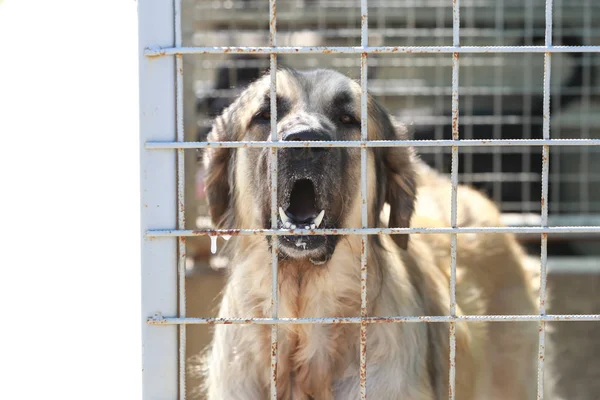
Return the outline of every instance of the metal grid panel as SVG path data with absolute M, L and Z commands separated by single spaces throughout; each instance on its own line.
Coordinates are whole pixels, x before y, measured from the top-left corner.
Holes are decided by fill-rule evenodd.
M 530 51 L 520 45 L 543 44 L 545 29 L 544 0 L 470 0 L 461 2 L 461 43 L 466 50 L 471 46 L 510 46 L 512 53 L 465 53 L 461 59 L 461 137 L 467 139 L 485 139 L 542 138 L 542 94 L 536 76 L 542 74 L 543 48 L 537 49 L 540 53 L 513 53 Z M 380 53 L 369 58 L 370 89 L 396 117 L 414 129 L 415 138 L 451 139 L 451 105 L 450 58 L 435 57 L 434 53 L 415 55 L 410 57 L 384 56 Z M 499 204 L 504 212 L 541 212 L 541 148 L 488 149 L 466 149 L 460 152 L 459 180 L 482 189 Z M 577 136 L 600 138 L 600 122 L 594 113 L 600 91 L 600 61 L 595 54 L 571 53 L 552 58 L 555 72 L 552 84 L 554 95 L 552 127 L 556 138 Z M 369 31 L 370 45 L 390 47 L 415 46 L 452 46 L 452 2 L 443 0 L 421 1 L 369 1 L 372 16 Z M 360 46 L 360 21 L 357 1 L 325 1 L 297 0 L 280 5 L 278 19 L 283 22 L 278 34 L 280 46 Z M 549 209 L 552 214 L 600 214 L 600 196 L 595 188 L 600 182 L 596 160 L 599 149 L 559 149 L 551 154 Z M 266 12 L 265 1 L 218 1 L 197 3 L 197 33 L 192 43 L 203 47 L 226 46 L 266 45 L 266 22 L 256 16 Z M 600 45 L 600 30 L 591 25 L 592 16 L 600 12 L 600 5 L 588 0 L 573 0 L 556 4 L 554 44 L 576 44 Z M 236 90 L 215 90 L 209 86 L 213 68 L 229 68 L 235 75 L 234 65 L 261 65 L 261 59 L 253 61 L 228 59 L 217 62 L 215 57 L 203 57 L 197 79 L 199 96 L 227 96 Z M 282 62 L 300 68 L 328 66 L 358 75 L 360 60 L 347 54 L 329 55 L 327 59 L 304 53 L 304 57 L 282 57 Z M 429 148 L 421 152 L 425 160 L 437 169 L 450 174 L 451 156 L 450 148 Z M 570 83 L 568 73 L 580 72 L 579 83 Z M 204 119 L 201 124 L 208 125 L 211 121 Z M 227 12 L 229 22 L 223 21 Z M 266 58 L 262 65 L 268 67 Z
M 600 315 L 547 315 L 545 308 L 548 233 L 600 233 L 600 226 L 548 226 L 549 146 L 569 145 L 573 146 L 598 145 L 598 140 L 584 139 L 562 141 L 550 139 L 550 53 L 573 52 L 600 52 L 599 46 L 552 46 L 552 0 L 546 0 L 545 46 L 460 46 L 460 20 L 458 0 L 453 2 L 453 46 L 370 47 L 367 0 L 361 0 L 361 47 L 276 47 L 276 0 L 270 0 L 269 47 L 205 47 L 185 48 L 181 46 L 181 2 L 175 1 L 174 9 L 163 4 L 160 11 L 147 1 L 140 1 L 140 42 L 143 52 L 140 70 L 142 92 L 157 86 L 154 82 L 169 81 L 169 71 L 176 72 L 174 110 L 168 105 L 170 98 L 161 93 L 166 114 L 158 117 L 159 123 L 150 127 L 147 110 L 154 105 L 158 92 L 142 102 L 141 129 L 143 175 L 142 180 L 143 202 L 142 221 L 144 233 L 143 260 L 144 271 L 158 275 L 144 280 L 145 289 L 155 286 L 157 277 L 169 274 L 163 268 L 171 264 L 168 257 L 176 252 L 169 238 L 178 237 L 179 255 L 177 262 L 179 303 L 179 317 L 165 317 L 160 313 L 150 316 L 147 312 L 156 301 L 145 297 L 143 311 L 149 325 L 176 325 L 179 329 L 179 397 L 185 399 L 185 325 L 192 324 L 238 323 L 272 324 L 271 383 L 271 398 L 276 399 L 277 347 L 277 325 L 286 323 L 361 323 L 361 353 L 360 364 L 361 398 L 366 398 L 366 328 L 368 323 L 415 322 L 450 322 L 450 399 L 454 399 L 455 353 L 454 323 L 458 321 L 540 321 L 538 376 L 538 399 L 543 397 L 545 322 L 567 320 L 600 320 Z M 183 167 L 183 149 L 224 145 L 220 143 L 183 143 L 182 86 L 182 54 L 224 54 L 233 52 L 270 54 L 271 74 L 271 118 L 272 136 L 270 142 L 228 142 L 226 147 L 271 147 L 272 229 L 206 230 L 184 230 Z M 366 168 L 367 147 L 420 145 L 424 147 L 435 144 L 413 141 L 368 142 L 367 137 L 366 98 L 369 53 L 452 53 L 452 141 L 437 141 L 435 145 L 451 146 L 452 156 L 451 228 L 393 228 L 375 229 L 367 227 Z M 277 55 L 290 53 L 345 53 L 361 55 L 361 101 L 362 109 L 361 140 L 357 142 L 307 142 L 277 143 L 275 98 Z M 543 139 L 523 141 L 465 141 L 459 139 L 459 53 L 544 53 L 543 108 Z M 214 318 L 185 318 L 185 236 L 215 236 L 233 234 L 248 235 L 260 234 L 273 236 L 272 271 L 272 318 L 238 319 Z M 456 234 L 476 232 L 520 232 L 541 234 L 541 278 L 539 315 L 498 316 L 456 316 Z M 277 230 L 277 171 L 276 156 L 278 147 L 361 146 L 361 165 L 362 229 L 323 230 Z M 277 235 L 362 234 L 361 275 L 361 316 L 357 318 L 277 318 Z M 398 317 L 385 318 L 369 317 L 366 311 L 367 234 L 450 233 L 452 238 L 451 245 L 450 316 Z M 458 148 L 496 145 L 519 146 L 542 146 L 542 188 L 541 227 L 458 228 L 456 222 L 456 197 L 458 181 Z M 162 337 L 162 342 L 158 343 L 156 331 L 146 326 L 144 330 L 144 345 L 150 356 L 144 360 L 145 397 L 160 397 L 165 388 L 159 389 L 152 380 L 156 373 L 166 371 L 164 366 L 148 361 L 158 355 L 169 356 L 169 347 L 174 343 L 173 336 Z M 176 230 L 151 228 L 154 224 L 170 225 L 169 208 L 157 215 L 144 211 L 150 201 L 160 206 L 170 204 L 163 187 L 157 193 L 148 179 L 160 178 L 160 182 L 172 187 L 174 180 L 168 177 L 168 169 L 159 170 L 174 161 L 172 153 L 154 151 L 162 149 L 177 149 L 177 207 Z M 166 298 L 158 296 L 160 303 L 153 308 L 173 315 L 169 291 L 177 284 L 166 282 L 161 286 Z M 176 141 L 170 141 L 168 121 L 175 121 Z M 174 13 L 175 39 L 167 29 L 169 19 Z M 163 270 L 155 271 L 158 260 L 147 257 L 156 255 L 162 257 Z M 149 34 L 157 20 L 164 29 Z M 160 46 L 161 42 L 173 42 L 175 47 Z M 149 67 L 150 63 L 161 63 L 161 68 Z M 171 371 L 161 378 L 167 377 L 173 375 Z M 175 63 L 169 56 L 175 55 Z

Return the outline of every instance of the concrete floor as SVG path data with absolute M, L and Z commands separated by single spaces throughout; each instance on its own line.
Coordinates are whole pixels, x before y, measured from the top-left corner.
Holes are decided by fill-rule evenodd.
M 546 377 L 546 399 L 555 400 L 596 400 L 600 398 L 600 322 L 556 322 L 547 324 Z M 600 313 L 600 274 L 580 274 L 550 273 L 548 279 L 548 314 L 585 314 Z M 218 296 L 224 282 L 223 274 L 206 272 L 206 268 L 200 273 L 192 274 L 186 281 L 188 299 L 187 306 L 188 316 L 193 317 L 216 316 L 219 301 Z M 189 398 L 199 400 L 203 399 L 198 389 L 202 381 L 198 375 L 197 360 L 203 349 L 209 343 L 213 327 L 193 325 L 187 329 L 188 371 L 187 385 Z M 533 268 L 537 263 L 532 263 Z

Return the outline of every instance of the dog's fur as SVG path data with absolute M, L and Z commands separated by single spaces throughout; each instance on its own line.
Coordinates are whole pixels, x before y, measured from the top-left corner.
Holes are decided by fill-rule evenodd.
M 368 243 L 368 316 L 449 316 L 450 236 L 438 234 L 369 236 Z M 279 236 L 279 317 L 360 317 L 360 235 L 322 237 L 314 236 L 293 237 Z M 449 325 L 445 323 L 376 323 L 367 327 L 367 394 L 371 399 L 447 399 L 449 388 Z M 278 327 L 277 389 L 279 399 L 347 400 L 359 397 L 359 324 L 285 324 Z M 536 323 L 456 323 L 456 399 L 531 399 L 535 392 Z M 423 164 L 409 147 L 368 148 L 368 218 L 370 227 L 437 227 L 450 225 L 450 182 Z M 523 264 L 524 254 L 511 234 L 458 234 L 457 239 L 457 314 L 476 315 L 528 314 L 536 312 Z M 360 85 L 338 73 L 325 70 L 306 72 L 282 70 L 277 72 L 278 133 L 281 140 L 300 129 L 333 140 L 358 140 L 360 136 Z M 360 149 L 279 149 L 278 154 L 278 206 L 291 207 L 293 188 L 298 179 L 309 179 L 313 184 L 317 204 L 326 211 L 322 228 L 357 228 L 361 226 Z M 217 228 L 270 228 L 270 149 L 238 149 L 210 148 L 205 155 L 206 185 L 211 216 Z M 270 383 L 270 325 L 217 325 L 205 364 L 207 398 L 216 400 L 268 398 Z M 242 236 L 231 239 L 232 265 L 218 316 L 232 318 L 271 317 L 271 241 L 261 236 Z M 209 141 L 270 140 L 268 75 L 249 86 L 239 98 L 218 117 L 209 136 Z M 501 226 L 498 210 L 484 195 L 461 185 L 458 190 L 458 226 Z M 385 110 L 370 96 L 368 102 L 368 139 L 389 140 L 406 138 L 403 127 L 394 126 Z

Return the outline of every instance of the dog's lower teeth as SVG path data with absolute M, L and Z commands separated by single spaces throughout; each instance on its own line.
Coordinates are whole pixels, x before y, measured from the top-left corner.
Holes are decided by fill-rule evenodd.
M 296 229 L 296 225 L 292 223 L 290 219 L 281 207 L 279 207 L 279 216 L 282 223 L 283 227 L 287 228 Z M 315 229 L 319 227 L 324 217 L 325 210 L 322 210 L 312 222 L 312 224 L 305 226 L 305 229 Z

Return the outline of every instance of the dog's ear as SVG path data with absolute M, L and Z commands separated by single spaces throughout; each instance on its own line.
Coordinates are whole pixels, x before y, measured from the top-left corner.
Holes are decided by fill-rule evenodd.
M 211 219 L 214 226 L 219 229 L 226 228 L 233 228 L 233 195 L 232 191 L 233 187 L 233 172 L 235 161 L 235 150 L 230 148 L 215 147 L 206 148 L 203 157 L 205 190 Z M 206 140 L 210 142 L 217 141 L 234 141 L 234 135 L 231 124 L 231 119 L 226 111 L 224 114 L 216 119 Z
M 387 147 L 378 149 L 376 154 L 378 189 L 378 212 L 380 212 L 384 202 L 389 204 L 390 208 L 388 227 L 394 228 L 398 227 L 403 228 L 409 227 L 414 208 L 416 196 L 416 187 L 415 164 L 416 156 L 412 147 Z M 407 140 L 407 132 L 404 126 L 393 124 L 387 111 L 370 96 L 369 101 L 369 124 L 375 132 L 372 139 L 385 140 Z M 408 243 L 408 234 L 391 235 L 393 239 L 400 248 L 407 249 Z

